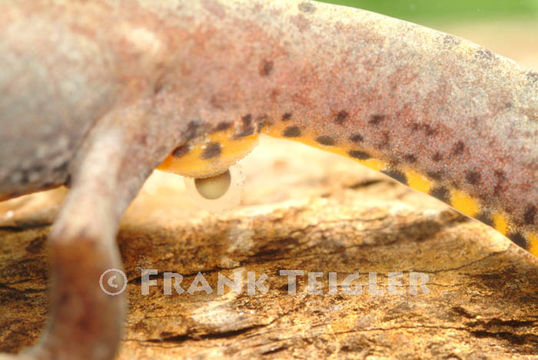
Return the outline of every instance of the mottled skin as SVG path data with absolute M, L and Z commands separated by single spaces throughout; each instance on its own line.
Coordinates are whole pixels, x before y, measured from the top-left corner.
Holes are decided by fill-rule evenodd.
M 199 177 L 221 174 L 236 158 L 226 154 L 230 148 L 241 156 L 248 151 L 259 131 L 307 142 L 356 158 L 405 182 L 412 180 L 410 169 L 423 176 L 421 186 L 411 185 L 444 199 L 462 211 L 488 222 L 497 215 L 495 227 L 529 249 L 537 229 L 538 107 L 538 75 L 466 41 L 422 27 L 359 10 L 309 2 L 289 0 L 207 0 L 15 1 L 0 2 L 0 200 L 67 183 L 72 188 L 49 238 L 53 257 L 53 285 L 51 291 L 51 320 L 39 344 L 18 356 L 26 358 L 63 359 L 111 359 L 120 340 L 124 298 L 107 296 L 98 287 L 98 277 L 104 269 L 121 266 L 114 240 L 121 216 L 150 173 L 172 153 L 162 168 L 189 174 L 190 162 L 185 170 L 177 168 L 188 155 L 199 157 Z M 469 198 L 459 205 L 454 192 Z

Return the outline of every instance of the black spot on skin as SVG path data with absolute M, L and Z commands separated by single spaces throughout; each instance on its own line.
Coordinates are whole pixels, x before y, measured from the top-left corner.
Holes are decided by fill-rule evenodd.
M 504 170 L 495 170 L 494 173 L 497 178 L 506 178 L 506 174 L 505 174 Z
M 201 156 L 202 159 L 206 160 L 214 158 L 219 157 L 221 153 L 221 147 L 220 143 L 214 142 L 210 142 L 206 147 L 203 152 Z
M 437 162 L 438 162 L 442 160 L 443 160 L 443 155 L 439 152 L 435 152 L 437 153 L 434 153 L 432 157 L 432 161 Z
M 268 115 L 267 114 L 263 114 L 257 118 L 257 132 L 260 133 L 265 127 L 271 123 L 271 122 Z
M 301 136 L 301 131 L 299 127 L 295 126 L 290 126 L 286 128 L 285 127 L 283 134 L 284 137 L 297 137 Z
M 232 122 L 221 122 L 216 126 L 215 131 L 223 131 L 228 129 L 232 126 Z
M 442 186 L 438 186 L 431 190 L 430 195 L 446 203 L 450 202 L 449 201 L 449 190 L 446 188 Z
M 456 45 L 460 43 L 460 40 L 457 38 L 451 35 L 448 35 L 448 34 L 444 36 L 444 41 L 443 39 L 444 44 L 449 45 Z
M 157 82 L 154 87 L 153 90 L 153 94 L 156 95 L 163 89 L 163 84 L 161 82 Z
M 495 55 L 490 51 L 486 49 L 479 49 L 476 53 L 477 58 L 490 61 L 491 59 L 492 61 L 495 57 Z
M 336 142 L 335 141 L 332 137 L 328 136 L 320 136 L 316 138 L 316 141 L 320 144 L 328 146 L 332 146 L 335 145 Z
M 401 183 L 408 185 L 407 179 L 403 173 L 397 170 L 382 170 L 383 173 L 387 175 Z
M 239 133 L 234 135 L 234 139 L 236 139 L 249 136 L 253 134 L 255 131 L 254 127 L 249 127 L 243 130 Z
M 368 122 L 371 125 L 377 125 L 381 123 L 384 120 L 385 116 L 383 115 L 376 114 L 371 116 Z
M 444 174 L 445 173 L 441 170 L 442 171 L 431 171 L 427 172 L 428 177 L 435 180 L 441 180 L 443 178 Z
M 390 136 L 388 131 L 384 131 L 381 133 L 381 137 L 382 139 L 381 141 L 378 145 L 377 143 L 377 148 L 381 149 L 388 146 L 390 142 Z
M 503 188 L 505 183 L 506 183 L 506 173 L 502 170 L 496 170 L 495 169 L 494 174 L 497 180 L 493 192 L 495 196 L 497 196 L 503 192 Z
M 480 181 L 481 179 L 481 175 L 479 172 L 475 171 L 467 171 L 465 174 L 465 178 L 467 182 L 473 185 L 477 185 Z
M 353 134 L 350 138 L 351 141 L 355 143 L 361 143 L 364 139 L 362 135 L 358 134 Z
M 57 166 L 52 169 L 55 172 L 60 172 L 60 173 L 68 171 L 69 161 L 65 161 L 63 162 Z
M 415 123 L 413 123 L 411 127 L 412 131 L 423 131 L 427 136 L 431 136 L 436 135 L 438 131 L 430 126 L 429 124 Z
M 509 109 L 513 108 L 513 104 L 511 102 L 507 102 L 506 104 L 505 102 L 505 109 Z
M 451 156 L 456 156 L 460 155 L 464 152 L 465 148 L 465 144 L 461 140 L 454 144 L 451 152 Z
M 476 219 L 487 225 L 492 226 L 493 226 L 493 221 L 491 217 L 490 213 L 486 212 L 480 212 L 476 217 Z
M 537 211 L 537 207 L 534 205 L 529 205 L 526 209 L 524 214 L 523 217 L 525 224 L 529 225 L 533 225 L 534 223 L 534 219 L 536 215 Z
M 338 113 L 336 116 L 335 122 L 339 125 L 340 125 L 344 124 L 347 119 L 349 115 L 348 112 L 341 110 L 343 111 L 338 112 Z
M 271 60 L 262 60 L 261 64 L 260 62 L 259 74 L 264 77 L 269 76 L 273 70 L 274 66 L 274 62 Z
M 246 114 L 248 115 L 243 116 L 241 120 L 242 120 L 242 128 L 241 132 L 235 135 L 234 134 L 234 138 L 239 138 L 248 136 L 252 135 L 255 131 L 254 127 L 252 125 L 252 115 L 250 114 Z
M 165 82 L 164 82 L 162 77 L 158 79 L 153 88 L 153 94 L 156 95 L 160 93 L 165 87 Z
M 250 114 L 244 115 L 241 119 L 243 123 L 243 127 L 247 127 L 251 126 L 252 122 L 252 115 Z
M 22 171 L 21 173 L 21 177 L 19 181 L 20 184 L 23 185 L 27 185 L 29 182 L 29 175 L 28 171 Z
M 430 125 L 426 124 L 424 126 L 424 131 L 427 136 L 432 136 L 437 134 L 437 130 L 431 127 Z
M 185 132 L 184 139 L 182 140 L 187 141 L 193 139 L 197 134 L 197 133 L 199 126 L 199 122 L 197 121 L 190 121 L 187 126 L 187 128 Z
M 293 113 L 287 112 L 283 114 L 281 119 L 283 120 L 281 121 L 288 121 L 292 118 L 292 114 Z
M 135 138 L 136 143 L 146 146 L 148 145 L 147 140 L 147 134 L 141 134 Z
M 538 82 L 538 73 L 536 72 L 532 72 L 532 71 L 527 73 L 527 78 L 528 76 L 529 81 L 533 83 Z
M 302 12 L 307 13 L 313 13 L 316 11 L 316 7 L 310 2 L 307 1 L 303 2 L 298 5 L 298 9 Z
M 220 95 L 219 97 L 219 94 L 215 94 L 211 96 L 209 102 L 212 107 L 222 110 L 224 108 L 222 102 L 223 102 Z
M 175 158 L 179 158 L 188 154 L 190 150 L 190 146 L 188 144 L 184 144 L 184 145 L 177 147 L 172 153 L 172 154 Z
M 362 151 L 354 150 L 352 150 L 347 153 L 352 157 L 361 160 L 366 160 L 371 158 L 371 155 L 366 152 Z
M 514 232 L 507 235 L 508 238 L 512 240 L 515 244 L 525 249 L 527 249 L 527 242 L 525 238 L 522 234 L 518 232 Z
M 417 160 L 416 156 L 412 154 L 407 154 L 403 156 L 404 160 L 410 163 L 415 163 Z
M 29 171 L 33 173 L 39 173 L 43 171 L 44 170 L 44 166 L 40 165 L 36 165 L 32 167 Z M 66 163 L 65 161 L 64 163 Z

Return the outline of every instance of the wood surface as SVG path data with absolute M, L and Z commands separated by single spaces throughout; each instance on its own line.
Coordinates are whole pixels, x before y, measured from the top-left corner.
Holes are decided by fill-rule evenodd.
M 126 214 L 117 238 L 128 279 L 129 311 L 120 359 L 342 358 L 357 359 L 408 358 L 478 359 L 533 358 L 538 354 L 538 259 L 521 249 L 493 230 L 450 209 L 441 202 L 400 185 L 349 160 L 295 143 L 263 138 L 261 145 L 233 171 L 243 173 L 241 205 L 229 211 L 208 212 L 178 176 L 155 172 Z M 0 204 L 0 351 L 15 352 L 36 341 L 47 315 L 47 252 L 46 239 L 51 223 L 65 193 L 64 188 L 16 199 Z M 187 290 L 199 271 L 214 291 L 164 295 L 163 272 L 173 272 L 184 276 L 182 287 Z M 336 294 L 328 294 L 328 272 L 336 272 L 340 282 L 349 274 L 358 273 L 363 294 L 347 294 L 340 287 Z M 228 290 L 222 295 L 216 294 L 218 274 L 233 278 L 235 272 L 242 274 L 244 289 L 240 294 Z M 245 286 L 247 272 L 265 276 L 266 294 L 248 295 Z M 428 293 L 410 294 L 409 275 L 410 271 L 428 274 Z M 151 286 L 148 295 L 142 295 L 141 269 L 159 270 L 157 285 Z M 296 294 L 290 296 L 287 277 L 278 275 L 280 270 L 302 270 L 306 275 L 298 277 Z M 388 294 L 388 277 L 390 272 L 402 272 L 400 294 Z M 323 272 L 318 289 L 323 295 L 309 294 L 307 272 Z M 369 272 L 377 272 L 377 287 L 384 295 L 372 295 L 369 290 Z

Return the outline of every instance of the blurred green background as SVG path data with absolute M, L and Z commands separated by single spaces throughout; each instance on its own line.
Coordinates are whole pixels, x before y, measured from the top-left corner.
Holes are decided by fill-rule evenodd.
M 462 37 L 484 46 L 497 53 L 511 58 L 523 65 L 538 70 L 538 0 L 317 0 L 321 1 L 360 8 L 402 19 L 423 25 Z
M 350 6 L 365 9 L 414 22 L 430 23 L 433 22 L 445 22 L 494 19 L 498 18 L 515 17 L 525 17 L 535 18 L 538 22 L 538 0 L 321 0 L 326 2 Z

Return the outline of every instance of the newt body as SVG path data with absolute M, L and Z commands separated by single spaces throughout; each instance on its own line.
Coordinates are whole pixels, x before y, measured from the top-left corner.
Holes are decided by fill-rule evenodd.
M 464 40 L 423 27 L 360 10 L 304 1 L 145 1 L 6 1 L 0 5 L 0 59 L 0 143 L 0 200 L 68 183 L 72 189 L 54 226 L 50 241 L 54 257 L 53 314 L 47 333 L 28 356 L 104 359 L 112 357 L 119 343 L 123 297 L 109 298 L 98 289 L 98 276 L 108 268 L 120 266 L 114 239 L 121 215 L 154 168 L 205 178 L 221 173 L 252 149 L 260 132 L 303 142 L 352 158 L 418 190 L 440 198 L 458 210 L 489 224 L 538 256 L 537 220 L 538 122 L 538 74 Z M 77 311 L 80 300 L 85 302 L 85 312 Z

